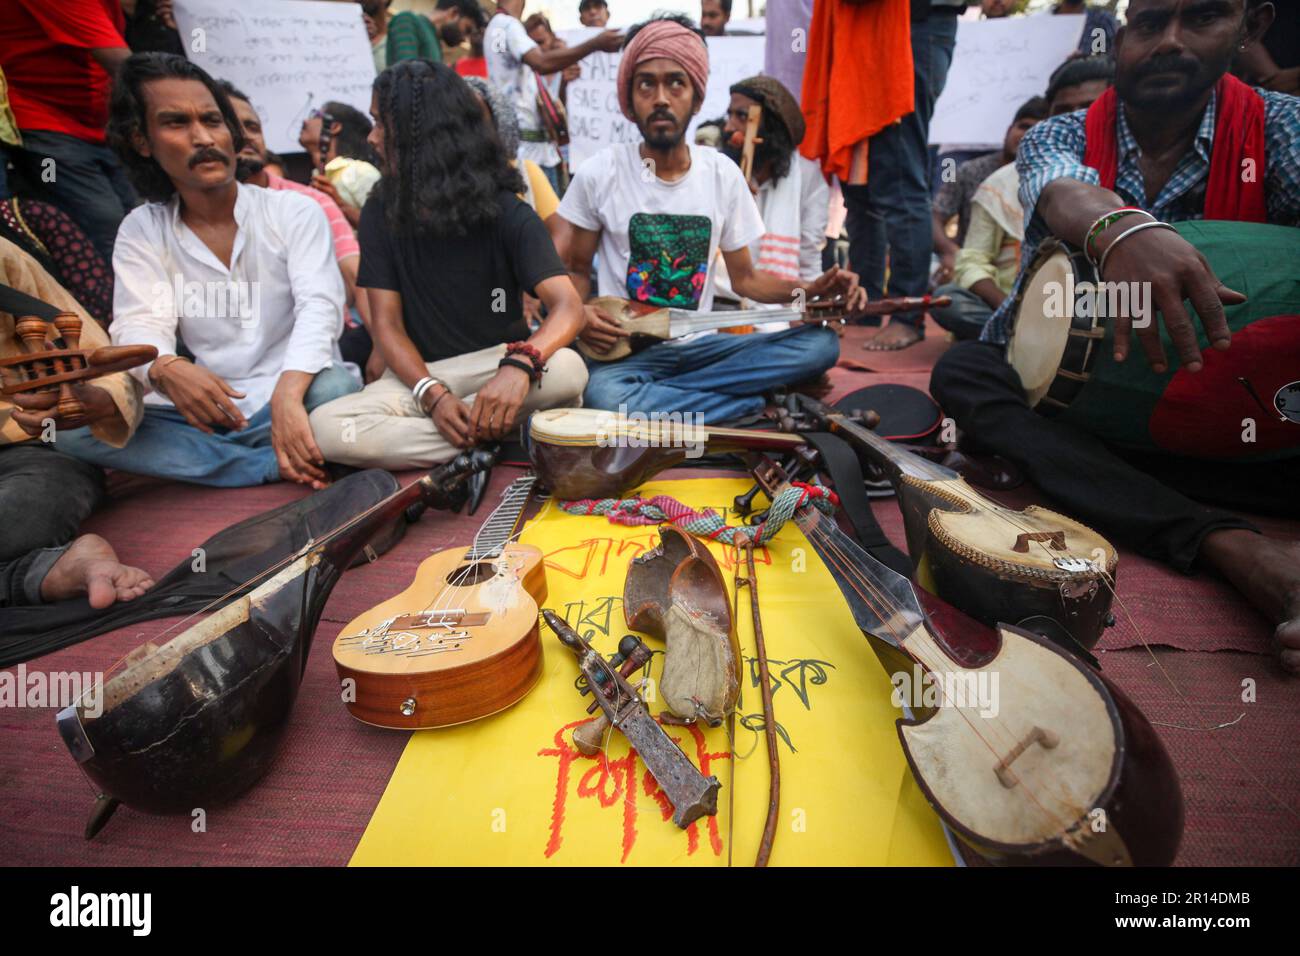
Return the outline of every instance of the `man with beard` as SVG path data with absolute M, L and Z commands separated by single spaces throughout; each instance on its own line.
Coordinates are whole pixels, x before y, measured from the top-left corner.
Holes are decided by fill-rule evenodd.
M 124 63 L 113 91 L 108 138 L 147 203 L 128 215 L 119 231 L 113 261 L 115 274 L 113 343 L 155 345 L 159 358 L 131 372 L 148 391 L 144 418 L 131 440 L 117 449 L 82 429 L 58 433 L 57 450 L 102 466 L 215 486 L 242 486 L 287 479 L 321 488 L 328 480 L 306 416 L 310 408 L 360 387 L 342 365 L 336 341 L 342 328 L 344 291 L 334 257 L 328 222 L 318 204 L 301 195 L 238 184 L 235 159 L 244 144 L 239 120 L 226 94 L 208 74 L 183 58 L 165 54 L 136 54 Z
M 785 303 L 843 292 L 853 308 L 866 301 L 854 275 L 834 268 L 811 282 L 778 276 L 755 268 L 749 249 L 765 232 L 756 204 L 736 164 L 716 150 L 689 144 L 685 135 L 692 116 L 699 111 L 708 79 L 708 52 L 703 36 L 687 17 L 666 14 L 630 29 L 618 72 L 618 95 L 624 115 L 638 126 L 643 142 L 610 146 L 583 162 L 559 208 L 558 243 L 579 293 L 589 293 L 592 261 L 599 250 L 598 294 L 626 298 L 652 305 L 706 311 L 712 306 L 715 259 L 722 254 L 735 293 L 762 303 Z M 647 412 L 666 409 L 703 415 L 710 423 L 752 416 L 764 409 L 764 391 L 820 375 L 838 359 L 838 340 L 832 330 L 807 326 L 769 334 L 703 336 L 651 346 L 618 362 L 592 363 L 584 402 L 596 408 Z M 608 351 L 623 333 L 605 312 L 589 306 L 583 339 L 596 351 Z
M 765 230 L 762 236 L 748 248 L 757 269 L 793 281 L 814 281 L 821 273 L 821 250 L 825 243 L 830 199 L 829 187 L 817 164 L 796 152 L 805 132 L 804 120 L 794 96 L 776 79 L 762 75 L 750 77 L 731 86 L 721 151 L 739 165 L 750 109 L 762 109 L 753 158 L 751 186 Z M 723 299 L 739 299 L 730 288 L 725 261 L 720 264 L 717 279 L 717 296 Z M 766 332 L 785 328 L 789 323 L 768 323 L 759 327 Z
M 1235 52 L 1255 43 L 1272 20 L 1272 5 L 1241 0 L 1132 0 L 1118 41 L 1115 83 L 1089 109 L 1052 117 L 1025 134 L 1016 162 L 1026 220 L 1021 274 L 1012 293 L 985 326 L 981 341 L 960 343 L 944 355 L 934 370 L 930 390 L 961 427 L 970 446 L 1002 455 L 1018 464 L 1039 488 L 1073 514 L 1120 542 L 1186 573 L 1205 567 L 1221 574 L 1273 623 L 1282 666 L 1300 674 L 1300 547 L 1268 537 L 1235 514 L 1195 502 L 1183 493 L 1226 507 L 1294 514 L 1300 459 L 1257 463 L 1120 452 L 1087 431 L 1034 413 L 1004 353 L 1016 295 L 1041 241 L 1053 235 L 1104 260 L 1099 278 L 1108 283 L 1145 283 L 1161 316 L 1136 331 L 1141 356 L 1129 355 L 1135 324 L 1131 315 L 1114 315 L 1114 361 L 1145 361 L 1156 374 L 1169 368 L 1157 323 L 1162 321 L 1174 345 L 1180 375 L 1189 386 L 1216 351 L 1229 350 L 1230 336 L 1223 307 L 1245 302 L 1245 296 L 1222 285 L 1196 248 L 1171 229 L 1142 224 L 1208 218 L 1300 225 L 1300 98 L 1250 88 L 1225 74 Z M 1193 303 L 1212 348 L 1202 352 L 1183 300 Z M 1263 171 L 1257 178 L 1242 175 L 1248 167 Z
M 345 360 L 367 367 L 367 381 L 382 373 L 382 364 L 377 353 L 372 352 L 368 336 L 361 330 L 369 324 L 369 312 L 365 294 L 358 292 L 356 282 L 360 256 L 360 247 L 352 227 L 334 199 L 317 189 L 303 185 L 270 172 L 267 168 L 268 153 L 263 136 L 261 120 L 247 96 L 224 79 L 219 84 L 228 97 L 240 121 L 245 144 L 237 159 L 237 177 L 240 182 L 274 190 L 286 190 L 301 193 L 320 205 L 329 222 L 336 259 L 345 286 L 347 306 L 356 309 L 362 326 L 349 325 L 339 344 Z
M 406 11 L 392 16 L 387 25 L 386 66 L 409 59 L 422 58 L 437 62 L 444 61 L 442 44 L 452 47 L 458 46 L 464 38 L 483 25 L 484 15 L 476 0 L 437 0 L 434 11 L 427 15 L 412 11 Z

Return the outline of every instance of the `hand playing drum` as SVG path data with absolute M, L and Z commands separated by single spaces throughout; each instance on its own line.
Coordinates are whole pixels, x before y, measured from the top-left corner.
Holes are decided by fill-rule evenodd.
M 1214 273 L 1204 256 L 1176 231 L 1164 228 L 1147 228 L 1110 247 L 1119 237 L 1139 223 L 1134 216 L 1119 219 L 1100 234 L 1094 248 L 1104 257 L 1105 272 L 1099 278 L 1108 283 L 1148 283 L 1148 311 L 1158 311 L 1171 338 L 1179 363 L 1189 371 L 1199 371 L 1202 364 L 1196 330 L 1182 303 L 1189 300 L 1200 317 L 1209 342 L 1216 350 L 1228 349 L 1231 337 L 1223 306 L 1245 303 L 1246 295 L 1226 287 Z M 1131 336 L 1134 329 L 1151 370 L 1161 374 L 1168 368 L 1158 326 L 1151 315 L 1140 317 L 1123 314 L 1114 317 L 1114 359 L 1122 363 L 1129 353 Z

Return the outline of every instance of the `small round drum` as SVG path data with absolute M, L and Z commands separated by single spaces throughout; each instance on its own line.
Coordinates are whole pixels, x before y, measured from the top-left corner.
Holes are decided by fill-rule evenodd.
M 1153 307 L 1149 285 L 1140 283 L 1129 289 L 1098 283 L 1095 271 L 1080 251 L 1056 240 L 1047 240 L 1031 263 L 1013 306 L 1013 326 L 1006 357 L 1019 376 L 1029 404 L 1045 415 L 1070 422 L 1119 447 L 1199 458 L 1254 460 L 1290 458 L 1300 455 L 1300 426 L 1269 406 L 1275 395 L 1300 378 L 1300 228 L 1227 221 L 1190 221 L 1176 224 L 1177 231 L 1199 250 L 1223 284 L 1248 296 L 1246 303 L 1224 309 L 1233 336 L 1230 349 L 1214 351 L 1190 302 L 1183 303 L 1196 328 L 1204 368 L 1196 374 L 1176 366 L 1161 374 L 1152 373 L 1135 335 L 1126 362 L 1114 362 L 1112 313 Z M 1163 349 L 1171 364 L 1177 361 L 1171 339 L 1160 318 Z

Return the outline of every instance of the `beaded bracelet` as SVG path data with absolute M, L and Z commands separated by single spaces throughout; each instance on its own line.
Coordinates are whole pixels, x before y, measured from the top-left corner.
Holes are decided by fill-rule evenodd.
M 544 362 L 540 351 L 529 343 L 521 341 L 510 343 L 505 347 L 507 356 L 521 355 L 526 357 L 536 371 L 538 379 L 545 370 Z
M 1099 268 L 1094 249 L 1094 241 L 1100 233 L 1123 217 L 1132 214 L 1140 214 L 1146 216 L 1150 220 L 1155 221 L 1155 217 L 1147 211 L 1137 207 L 1120 207 L 1099 217 L 1092 224 L 1087 232 L 1084 247 L 1085 256 L 1093 266 Z
M 535 383 L 541 379 L 542 372 L 532 365 L 522 360 L 507 356 L 500 360 L 499 367 L 510 366 L 525 372 L 528 376 L 531 382 Z

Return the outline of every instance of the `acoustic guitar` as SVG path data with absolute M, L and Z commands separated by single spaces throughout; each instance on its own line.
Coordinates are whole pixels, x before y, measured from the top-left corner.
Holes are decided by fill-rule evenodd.
M 526 696 L 541 676 L 542 662 L 538 628 L 539 605 L 545 601 L 547 590 L 541 550 L 512 541 L 536 478 L 530 475 L 514 480 L 469 547 L 441 551 L 422 562 L 410 587 L 357 617 L 343 628 L 332 649 L 348 712 L 365 723 L 393 729 L 421 729 L 461 724 L 505 710 Z
M 619 360 L 649 345 L 698 333 L 752 325 L 756 322 L 791 321 L 812 325 L 827 325 L 833 322 L 843 323 L 847 317 L 843 301 L 838 299 L 807 302 L 803 307 L 762 310 L 697 311 L 658 307 L 617 297 L 593 298 L 588 304 L 603 309 L 621 328 L 628 337 L 618 339 L 607 352 L 599 352 L 580 339 L 575 346 L 590 359 L 603 362 Z M 925 309 L 933 305 L 945 305 L 951 301 L 946 297 L 923 296 L 875 300 L 852 314 L 856 317 L 898 313 Z

